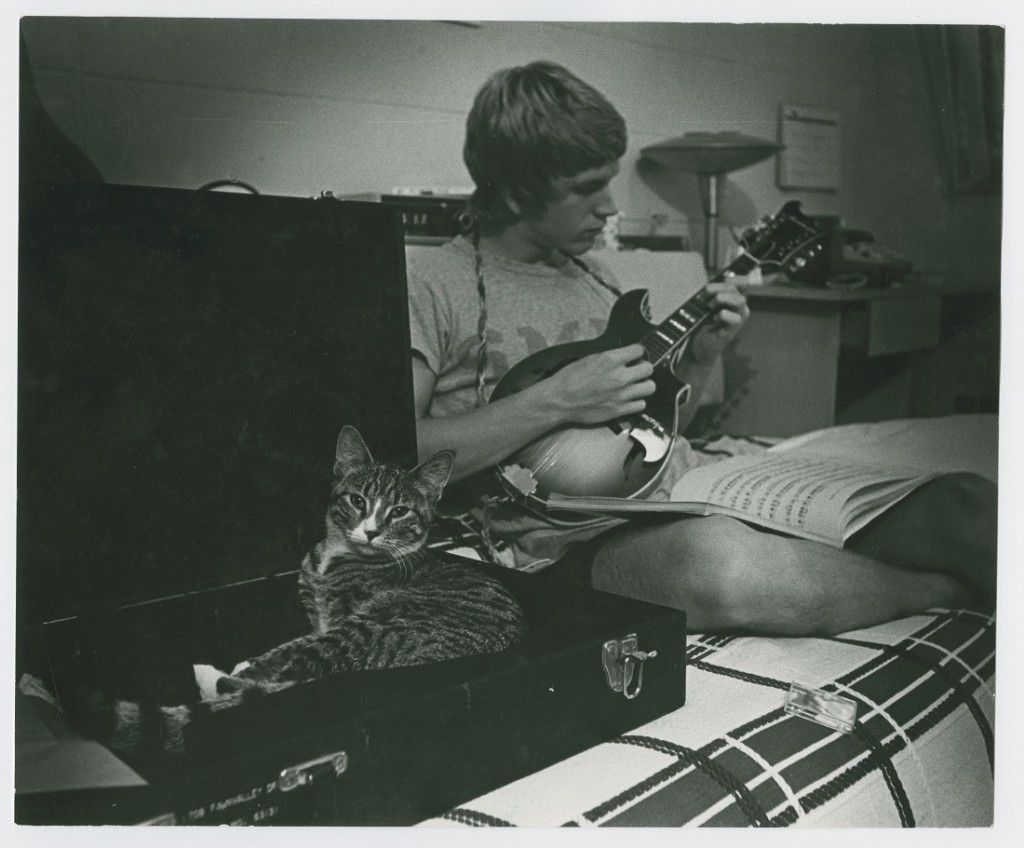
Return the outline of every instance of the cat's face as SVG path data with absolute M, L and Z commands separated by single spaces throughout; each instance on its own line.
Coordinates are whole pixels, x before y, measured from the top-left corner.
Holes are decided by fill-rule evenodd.
M 418 550 L 425 541 L 440 497 L 451 471 L 453 456 L 449 451 L 441 452 L 410 471 L 375 463 L 355 428 L 345 427 L 339 437 L 336 455 L 335 478 L 328 515 L 328 531 L 335 541 L 364 560 L 385 562 L 399 559 Z

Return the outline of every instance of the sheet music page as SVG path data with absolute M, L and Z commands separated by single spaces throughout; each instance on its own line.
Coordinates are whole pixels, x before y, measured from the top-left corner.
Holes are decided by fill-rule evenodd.
M 913 470 L 888 472 L 867 465 L 815 456 L 801 456 L 786 453 L 776 456 L 735 457 L 724 464 L 713 464 L 688 471 L 673 488 L 672 501 L 704 501 L 744 513 L 763 521 L 841 540 L 848 505 L 861 493 L 894 481 L 901 481 L 917 476 Z
M 769 449 L 773 453 L 797 451 L 859 462 L 912 467 L 923 471 L 942 473 L 965 471 L 978 474 L 996 482 L 998 475 L 998 416 L 994 414 L 966 414 L 923 419 L 900 419 L 873 423 L 840 425 L 790 438 Z

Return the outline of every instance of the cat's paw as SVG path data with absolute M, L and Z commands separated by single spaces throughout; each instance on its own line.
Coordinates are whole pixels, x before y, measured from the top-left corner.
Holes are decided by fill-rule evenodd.
M 237 664 L 233 669 L 231 673 L 232 676 L 236 675 L 240 672 L 250 667 L 251 667 L 251 663 L 247 661 L 242 661 Z
M 217 681 L 224 677 L 228 676 L 225 672 L 221 671 L 210 665 L 197 664 L 193 666 L 195 679 L 200 692 L 201 699 L 205 701 L 213 700 L 218 696 Z

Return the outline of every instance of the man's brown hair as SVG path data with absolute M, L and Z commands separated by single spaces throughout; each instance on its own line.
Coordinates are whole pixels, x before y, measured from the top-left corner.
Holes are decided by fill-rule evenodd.
M 463 158 L 476 187 L 472 200 L 473 211 L 480 221 L 500 225 L 540 212 L 553 197 L 551 185 L 555 178 L 571 176 L 619 159 L 626 150 L 626 127 L 622 116 L 602 94 L 564 68 L 552 62 L 538 61 L 494 73 L 477 93 L 466 124 Z

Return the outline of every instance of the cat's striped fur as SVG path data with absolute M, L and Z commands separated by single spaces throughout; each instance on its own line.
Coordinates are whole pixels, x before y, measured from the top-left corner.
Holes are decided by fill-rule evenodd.
M 89 732 L 122 753 L 183 750 L 183 726 L 198 713 L 229 708 L 244 699 L 338 672 L 407 666 L 502 650 L 516 644 L 525 629 L 522 609 L 500 582 L 474 569 L 440 557 L 423 548 L 440 496 L 451 472 L 453 453 L 443 450 L 410 471 L 375 462 L 355 428 L 345 427 L 338 438 L 333 484 L 324 537 L 305 557 L 300 571 L 299 594 L 311 624 L 312 632 L 244 662 L 230 676 L 215 671 L 205 684 L 205 700 L 189 706 L 160 707 L 110 699 L 92 691 L 78 701 Z

